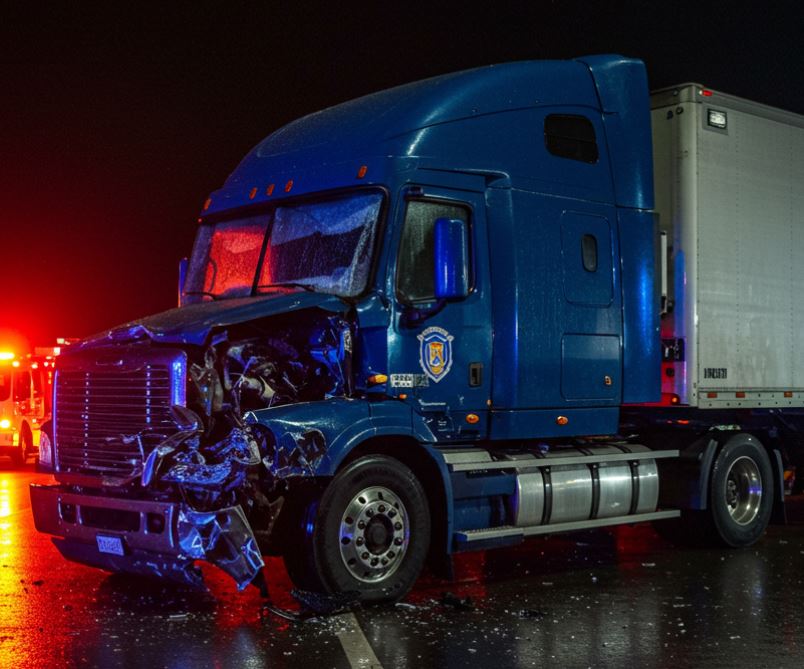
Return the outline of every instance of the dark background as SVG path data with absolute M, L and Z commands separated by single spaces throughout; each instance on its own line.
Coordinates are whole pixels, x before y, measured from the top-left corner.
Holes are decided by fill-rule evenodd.
M 80 336 L 175 305 L 178 260 L 190 250 L 198 211 L 209 192 L 219 187 L 245 153 L 264 136 L 295 117 L 380 89 L 437 74 L 496 62 L 614 52 L 645 59 L 652 89 L 693 80 L 715 89 L 804 113 L 804 72 L 801 49 L 804 15 L 799 3 L 535 2 L 487 4 L 484 9 L 399 2 L 310 4 L 273 2 L 253 3 L 52 3 L 3 10 L 0 20 L 0 345 L 45 345 L 58 336 Z

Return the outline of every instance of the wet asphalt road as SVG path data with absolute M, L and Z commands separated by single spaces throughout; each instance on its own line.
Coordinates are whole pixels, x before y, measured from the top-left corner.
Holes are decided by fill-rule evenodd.
M 515 549 L 461 556 L 457 562 L 458 581 L 451 584 L 426 575 L 403 603 L 299 623 L 260 614 L 261 600 L 255 588 L 239 594 L 229 580 L 213 568 L 204 568 L 210 592 L 200 593 L 135 578 L 109 574 L 63 561 L 47 537 L 34 531 L 27 484 L 50 480 L 30 465 L 20 472 L 0 460 L 0 667 L 317 667 L 540 667 L 804 667 L 804 498 L 790 504 L 791 525 L 771 528 L 759 545 L 743 551 L 673 549 L 646 526 L 533 540 Z M 271 559 L 268 578 L 276 605 L 295 607 L 281 561 Z M 443 602 L 444 591 L 472 601 L 467 610 Z

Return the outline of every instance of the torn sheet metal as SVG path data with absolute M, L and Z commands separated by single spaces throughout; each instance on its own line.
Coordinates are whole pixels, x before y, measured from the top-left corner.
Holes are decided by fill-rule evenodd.
M 268 445 L 266 455 L 262 458 L 262 462 L 268 472 L 274 477 L 280 479 L 298 476 L 315 476 L 320 461 L 326 454 L 326 440 L 324 435 L 319 429 L 310 429 L 303 431 L 294 432 L 288 431 L 283 433 L 275 445 Z
M 244 590 L 257 576 L 264 563 L 255 537 L 240 505 L 212 512 L 198 512 L 187 509 L 181 509 L 178 516 L 177 531 L 180 547 L 185 557 L 192 559 L 203 559 L 218 567 L 234 579 L 239 590 Z

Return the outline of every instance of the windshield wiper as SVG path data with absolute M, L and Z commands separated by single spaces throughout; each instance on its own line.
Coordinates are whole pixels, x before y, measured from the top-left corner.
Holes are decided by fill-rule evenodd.
M 257 286 L 257 290 L 278 287 L 299 287 L 304 289 L 309 292 L 316 292 L 313 286 L 308 284 L 296 282 L 279 282 L 275 283 L 260 285 Z
M 206 291 L 185 291 L 183 295 L 198 295 L 211 297 L 213 301 L 220 299 L 220 296 L 210 292 Z

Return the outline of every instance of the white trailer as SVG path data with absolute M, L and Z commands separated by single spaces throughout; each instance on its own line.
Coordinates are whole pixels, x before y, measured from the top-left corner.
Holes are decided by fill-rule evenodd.
M 655 195 L 662 240 L 661 262 L 665 308 L 661 323 L 665 354 L 662 370 L 664 398 L 700 409 L 804 407 L 804 347 L 798 341 L 804 326 L 804 190 L 804 116 L 712 91 L 695 83 L 656 91 L 652 96 Z

